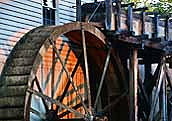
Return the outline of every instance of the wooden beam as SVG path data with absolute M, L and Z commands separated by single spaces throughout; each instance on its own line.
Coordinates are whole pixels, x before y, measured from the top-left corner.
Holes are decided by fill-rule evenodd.
M 81 0 L 76 0 L 76 21 L 80 21 L 81 23 Z
M 112 0 L 107 0 L 105 1 L 106 7 L 106 12 L 105 25 L 107 30 L 112 30 L 112 13 L 113 15 L 112 6 Z
M 129 75 L 129 95 L 130 101 L 129 105 L 130 115 L 129 114 L 130 121 L 138 121 L 138 103 L 137 105 L 138 101 L 138 78 L 137 80 L 138 76 L 138 61 L 137 56 L 138 50 L 136 49 L 132 49 L 131 51 L 130 60 Z
M 166 72 L 166 76 L 169 86 L 170 84 L 171 91 L 172 89 L 172 77 L 166 65 L 165 66 L 165 72 L 166 70 L 165 74 Z
M 167 96 L 166 81 L 166 76 L 164 76 L 162 81 L 163 81 L 161 86 L 160 93 L 159 104 L 160 102 L 160 117 L 162 121 L 168 121 L 167 110 Z

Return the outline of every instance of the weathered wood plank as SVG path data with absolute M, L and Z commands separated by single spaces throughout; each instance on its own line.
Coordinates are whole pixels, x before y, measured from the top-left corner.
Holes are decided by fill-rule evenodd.
M 25 96 L 26 94 L 26 92 L 27 86 L 4 86 L 0 88 L 0 97 L 10 97 L 21 96 Z
M 10 86 L 16 86 L 23 85 L 27 85 L 28 81 L 29 75 L 24 75 L 20 76 L 15 75 L 11 76 L 2 77 L 2 81 L 5 82 L 5 85 Z
M 24 112 L 24 108 L 0 108 L 0 120 L 5 119 L 14 119 L 12 120 L 18 119 L 22 119 L 23 117 Z
M 0 108 L 13 107 L 24 107 L 25 101 L 25 96 L 22 96 L 18 97 L 6 97 L 0 98 Z
M 82 14 L 82 19 L 83 21 L 87 21 L 87 17 L 88 19 L 89 17 L 93 12 L 96 8 L 97 6 L 93 3 L 87 3 L 83 5 L 82 8 L 83 13 Z M 154 29 L 155 23 L 153 22 L 153 18 L 147 15 L 145 18 L 145 33 L 149 35 L 150 39 L 152 37 L 152 33 L 154 33 Z M 141 28 L 142 30 L 141 25 L 141 15 L 137 13 L 133 13 L 133 25 L 134 31 L 136 35 L 140 35 L 141 33 Z M 100 6 L 93 18 L 92 21 L 95 22 L 101 22 L 103 26 L 104 24 L 105 26 L 104 22 L 105 24 L 105 6 Z M 124 30 L 126 30 L 128 29 L 127 20 L 127 10 L 126 12 L 123 8 L 121 11 L 121 23 L 120 21 L 121 26 L 120 28 Z M 165 21 L 159 20 L 158 27 L 158 37 L 163 37 L 164 35 L 164 26 Z M 170 25 L 170 29 L 169 34 L 171 34 L 172 27 L 172 23 L 168 24 Z M 117 12 L 115 8 L 117 6 L 113 6 L 114 10 L 113 8 L 113 13 L 115 13 Z M 170 40 L 172 37 L 172 36 L 170 36 Z
M 22 51 L 22 50 L 29 50 L 30 49 L 30 50 L 36 50 L 39 49 L 41 47 L 41 42 L 38 42 L 37 40 L 35 40 L 36 42 L 27 42 L 23 44 L 23 46 L 16 46 L 15 49 L 18 50 L 18 51 L 21 50 Z M 36 43 L 37 42 L 37 43 Z
M 26 75 L 30 74 L 32 68 L 32 64 L 31 66 L 10 66 L 4 69 L 4 71 L 3 71 L 5 75 Z
M 13 52 L 12 55 L 13 57 L 18 58 L 24 58 L 29 57 L 27 58 L 35 56 L 35 54 L 39 51 L 35 50 L 17 50 Z
M 35 57 L 30 57 L 32 58 L 14 58 L 10 61 L 9 66 L 15 67 L 18 66 L 31 66 L 33 62 Z

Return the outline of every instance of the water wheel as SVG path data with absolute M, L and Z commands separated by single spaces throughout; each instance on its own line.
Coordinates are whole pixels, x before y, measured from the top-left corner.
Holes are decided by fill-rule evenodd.
M 141 45 L 138 40 L 134 43 L 136 39 L 130 38 L 123 36 L 117 36 L 112 32 L 106 31 L 98 26 L 87 23 L 82 23 L 76 22 L 63 25 L 64 26 L 44 26 L 36 28 L 32 30 L 24 36 L 20 40 L 13 49 L 8 58 L 0 77 L 0 121 L 62 121 L 60 120 L 77 121 L 131 121 L 150 121 L 171 120 L 172 116 L 171 96 L 172 84 L 171 69 L 169 69 L 171 62 L 171 56 L 165 54 L 167 53 L 157 48 L 151 44 L 145 42 L 144 49 Z M 144 65 L 144 71 L 141 69 Z M 127 39 L 132 39 L 128 41 Z
M 108 44 L 103 33 L 96 27 L 86 23 L 71 23 L 60 26 L 45 26 L 39 27 L 31 31 L 21 38 L 21 39 L 15 46 L 7 60 L 1 75 L 0 86 L 1 86 L 0 91 L 1 92 L 0 99 L 0 120 L 7 121 L 52 121 L 69 120 L 73 121 L 82 120 L 99 120 L 106 121 L 112 112 L 109 109 L 109 97 L 112 97 L 114 91 L 115 93 L 121 95 L 121 85 L 116 81 L 117 79 L 116 75 L 114 75 L 114 67 L 111 61 L 111 55 L 114 55 L 113 50 Z M 127 116 L 123 118 L 127 119 Z M 128 108 L 124 110 L 127 111 Z

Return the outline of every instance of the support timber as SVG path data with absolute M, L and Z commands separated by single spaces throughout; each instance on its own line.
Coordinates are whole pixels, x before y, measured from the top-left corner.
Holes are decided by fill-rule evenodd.
M 130 58 L 129 75 L 129 96 L 130 104 L 129 102 L 130 107 L 129 105 L 130 113 L 130 121 L 138 121 L 138 71 L 137 73 L 138 69 L 138 62 L 137 58 L 138 50 L 136 49 L 132 49 L 131 52 Z

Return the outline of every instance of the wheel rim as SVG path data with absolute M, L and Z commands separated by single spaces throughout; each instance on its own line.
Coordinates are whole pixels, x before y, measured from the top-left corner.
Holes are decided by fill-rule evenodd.
M 7 62 L 4 67 L 1 78 L 3 80 L 7 80 L 7 81 L 4 81 L 4 85 L 17 87 L 16 86 L 22 87 L 22 91 L 17 91 L 16 90 L 15 95 L 19 96 L 21 95 L 20 99 L 25 100 L 25 103 L 20 104 L 21 108 L 21 112 L 15 114 L 10 117 L 11 118 L 19 119 L 29 121 L 30 119 L 30 112 L 35 113 L 39 112 L 33 108 L 38 109 L 37 108 L 35 101 L 39 97 L 43 98 L 37 93 L 40 93 L 41 92 L 38 85 L 42 88 L 42 85 L 35 82 L 39 82 L 41 78 L 37 75 L 39 75 L 39 69 L 38 69 L 41 61 L 40 60 L 46 53 L 54 40 L 60 41 L 62 41 L 58 38 L 66 36 L 70 40 L 77 45 L 81 45 L 80 43 L 82 39 L 81 30 L 81 25 L 85 35 L 86 41 L 86 45 L 90 46 L 89 50 L 87 47 L 89 57 L 93 57 L 93 58 L 89 59 L 90 62 L 90 60 L 94 60 L 94 51 L 93 54 L 91 51 L 99 50 L 100 49 L 101 51 L 96 51 L 98 56 L 102 55 L 101 56 L 101 58 L 106 57 L 106 53 L 104 49 L 106 45 L 105 38 L 105 37 L 101 32 L 99 29 L 86 23 L 70 23 L 72 24 L 67 24 L 63 26 L 55 27 L 56 26 L 44 27 L 40 27 L 35 29 L 31 31 L 22 38 L 16 45 L 7 60 Z M 40 107 L 42 108 L 42 112 L 39 114 L 45 113 L 45 106 L 41 106 L 48 101 L 43 101 L 42 99 L 38 99 L 42 101 L 40 101 Z M 99 66 L 103 66 L 104 59 L 101 60 L 95 59 L 95 61 L 98 65 Z M 73 50 L 72 49 L 70 56 L 71 57 L 78 58 L 78 52 L 73 52 Z M 86 107 L 83 112 L 84 112 L 84 116 L 80 115 L 83 109 L 79 109 L 81 110 L 74 113 L 79 114 L 81 118 L 85 117 L 85 111 L 86 113 L 87 104 Z M 84 67 L 81 65 L 79 67 L 82 73 Z M 10 94 L 12 93 L 8 92 L 3 95 L 5 96 Z M 33 98 L 34 93 L 35 95 L 37 94 L 37 96 L 34 100 Z M 14 80 L 13 76 L 17 76 L 16 80 Z M 9 83 L 8 79 L 10 75 L 10 81 Z M 55 56 L 56 58 L 57 54 L 55 51 Z M 44 118 L 44 115 L 39 116 Z M 59 49 L 59 48 L 55 46 L 55 48 Z M 99 48 L 103 48 L 103 52 L 101 49 Z M 41 75 L 45 77 L 47 76 L 45 75 Z M 14 99 L 13 98 L 12 95 L 10 98 Z M 18 110 L 18 107 L 16 107 L 16 110 Z M 68 109 L 69 112 L 72 109 Z M 53 102 L 54 100 L 49 101 Z M 56 96 L 58 97 L 58 93 Z M 22 106 L 24 107 L 22 110 Z M 33 106 L 31 109 L 29 108 Z M 84 76 L 83 74 L 80 75 Z M 52 40 L 52 42 L 49 41 Z M 18 80 L 19 77 L 20 80 Z M 47 107 L 50 108 L 50 106 Z M 50 105 L 52 104 L 47 104 Z M 74 114 L 69 114 L 72 115 Z M 73 117 L 75 116 L 70 116 Z
M 48 96 L 55 99 L 56 99 L 60 97 L 63 97 L 58 100 L 65 105 L 70 107 L 67 108 L 75 108 L 79 106 L 77 105 L 82 105 L 72 113 L 68 113 L 72 110 L 68 109 L 60 110 L 58 105 L 50 106 L 50 104 L 45 108 L 46 101 L 39 98 L 40 102 L 35 100 L 35 98 L 29 92 L 28 96 L 28 100 L 27 104 L 30 104 L 29 100 L 31 103 L 30 112 L 28 112 L 29 110 L 29 106 L 26 106 L 26 117 L 30 117 L 30 120 L 34 119 L 36 116 L 40 118 L 41 117 L 45 119 L 46 118 L 50 118 L 52 114 L 47 113 L 46 111 L 49 107 L 48 113 L 53 106 L 57 108 L 55 113 L 58 115 L 58 118 L 69 119 L 75 119 L 86 118 L 90 114 L 86 105 L 84 102 L 87 101 L 88 94 L 85 93 L 88 91 L 88 87 L 86 90 L 87 83 L 83 80 L 85 75 L 84 74 L 83 66 L 81 61 L 82 57 L 76 57 L 79 56 L 77 55 L 82 56 L 82 52 L 79 52 L 83 49 L 82 48 L 78 50 L 73 49 L 66 43 L 63 45 L 64 47 L 59 46 L 59 43 L 64 40 L 71 41 L 75 43 L 78 47 L 81 45 L 79 40 L 82 40 L 77 38 L 78 40 L 74 39 L 76 35 L 72 37 L 69 31 L 65 35 L 69 36 L 68 38 L 63 35 L 61 36 L 56 36 L 56 38 L 52 40 L 46 41 L 48 42 L 43 44 L 45 45 L 49 45 L 48 50 L 43 51 L 43 53 L 41 53 L 42 57 L 42 61 L 44 64 L 48 64 L 46 61 L 48 55 L 52 55 L 53 60 L 50 60 L 50 64 L 48 68 L 44 66 L 42 70 L 47 70 L 48 73 L 44 72 L 40 75 L 41 67 L 38 67 L 38 71 L 36 73 L 35 78 L 31 83 L 31 88 L 34 89 L 29 91 L 34 94 L 39 96 L 38 92 Z M 43 80 L 43 83 L 47 83 L 47 80 L 44 80 L 40 78 L 43 78 L 48 79 L 51 84 L 40 86 L 40 81 L 38 80 Z M 71 59 L 74 63 L 75 64 L 68 68 L 65 64 L 69 62 L 65 61 Z M 39 112 L 39 108 L 35 106 L 35 102 L 37 103 L 39 102 L 42 108 L 43 112 Z M 92 45 L 92 47 L 97 47 L 97 49 L 103 47 L 105 43 L 100 42 L 99 47 L 96 46 L 98 45 Z M 76 30 L 78 31 L 74 31 L 71 33 L 77 33 L 77 36 L 79 36 L 81 32 L 81 30 Z M 67 98 L 65 93 L 70 93 L 70 92 L 74 92 L 72 97 L 68 95 Z M 75 78 L 77 77 L 82 77 L 80 80 L 76 79 L 71 79 L 71 80 L 68 78 Z M 56 90 L 57 89 L 58 90 L 52 91 L 52 85 L 54 85 Z M 61 53 L 64 53 L 65 48 L 67 52 L 65 56 Z M 36 91 L 36 87 L 37 88 L 37 92 L 35 93 L 32 91 Z M 89 45 L 90 44 L 91 41 L 86 43 Z M 74 97 L 78 98 L 77 100 L 73 99 Z M 45 87 L 45 89 L 41 89 L 41 87 Z M 71 104 L 70 106 L 70 102 L 76 102 Z M 62 57 L 67 57 L 63 60 Z M 65 87 L 68 91 L 65 92 Z M 73 40 L 69 40 L 70 37 Z M 76 103 L 79 101 L 81 103 Z M 69 71 L 69 70 L 73 70 L 74 71 Z M 52 102 L 50 101 L 52 105 L 53 99 Z M 40 50 L 42 51 L 42 47 Z M 57 62 L 56 60 L 55 58 L 57 58 Z M 60 60 L 62 61 L 58 61 L 58 59 Z M 68 84 L 66 83 L 71 82 Z M 54 95 L 53 97 L 51 96 Z M 37 110 L 34 109 L 36 108 Z
M 114 59 L 116 64 L 120 64 L 120 60 L 115 59 L 115 57 L 120 58 L 111 51 L 111 47 L 107 47 L 106 39 L 100 30 L 95 27 L 85 23 L 72 23 L 57 27 L 53 26 L 47 27 L 40 27 L 35 29 L 31 31 L 22 38 L 17 44 L 12 51 L 8 58 L 1 75 L 0 80 L 0 102 L 0 120 L 16 120 L 20 121 L 45 120 L 65 120 L 87 120 L 92 121 L 94 117 L 95 121 L 104 120 L 108 120 L 104 115 L 96 116 L 101 110 L 106 111 L 114 106 L 120 100 L 125 97 L 128 93 L 127 91 L 119 95 L 118 100 L 110 101 L 111 104 L 107 105 L 106 104 L 102 105 L 101 100 L 96 97 L 100 97 L 96 92 L 102 91 L 101 81 L 103 84 L 104 76 L 103 76 L 106 72 L 107 64 L 111 64 L 107 70 L 112 73 L 107 75 L 108 85 L 109 91 L 105 90 L 106 95 L 111 96 L 108 91 L 114 92 L 113 87 L 116 83 L 111 84 L 109 81 L 117 78 L 111 77 L 115 75 L 113 64 L 111 63 Z M 77 51 L 68 45 L 68 43 L 66 48 L 72 48 L 65 51 L 70 54 L 64 54 L 64 57 L 68 56 L 67 60 L 70 60 L 69 57 L 73 57 L 74 61 L 74 66 L 66 67 L 70 74 L 68 78 L 76 76 L 77 68 L 73 75 L 71 70 L 75 70 L 77 63 L 76 61 L 80 58 L 82 48 L 81 46 L 82 40 L 86 38 L 86 43 L 87 51 L 84 55 L 89 56 L 84 61 L 88 59 L 88 65 L 83 62 L 79 64 L 80 71 L 78 72 L 80 76 L 86 76 L 84 69 L 88 66 L 89 72 L 89 79 L 90 81 L 86 84 L 90 83 L 92 100 L 91 106 L 92 110 L 90 111 L 88 107 L 89 107 L 87 97 L 82 98 L 86 108 L 84 110 L 84 105 L 78 105 L 82 108 L 76 109 L 75 110 L 74 106 L 78 107 L 77 103 L 69 105 L 66 105 L 66 101 L 59 101 L 60 99 L 54 100 L 51 96 L 51 92 L 55 93 L 55 98 L 61 96 L 69 102 L 77 95 L 74 92 L 72 98 L 64 98 L 67 97 L 58 91 L 52 91 L 52 89 L 47 89 L 52 87 L 50 86 L 45 86 L 45 83 L 41 84 L 42 80 L 45 78 L 49 80 L 54 80 L 54 84 L 56 84 L 56 81 L 63 83 L 62 79 L 57 80 L 56 78 L 60 76 L 56 72 L 61 72 L 62 68 L 62 64 L 66 59 L 62 58 L 62 63 L 57 63 L 56 65 L 61 65 L 60 67 L 54 67 L 54 69 L 60 69 L 49 76 L 48 75 L 52 67 L 53 59 L 53 55 L 55 59 L 63 49 L 62 47 L 60 50 L 61 42 L 66 36 L 78 49 Z M 170 85 L 170 77 L 168 72 L 168 68 L 164 64 L 164 71 L 162 75 L 160 71 L 163 66 L 158 64 L 157 71 L 154 76 L 158 76 L 155 81 L 159 85 L 161 85 L 163 79 L 158 79 L 160 74 L 161 77 L 166 76 L 165 81 L 167 80 Z M 50 67 L 48 64 L 47 72 L 41 75 L 41 67 L 42 67 L 40 62 L 44 62 L 44 57 L 50 50 L 51 62 Z M 83 80 L 71 79 L 70 81 L 74 83 L 77 86 L 82 84 L 80 83 L 85 83 L 87 81 Z M 159 97 L 159 93 L 160 89 L 154 84 L 151 88 L 157 88 L 154 104 L 155 105 Z M 58 105 L 58 112 L 55 112 L 56 117 L 58 114 L 58 117 L 52 118 L 54 113 L 51 109 L 54 105 L 53 104 Z M 140 87 L 144 97 L 143 104 L 148 102 L 144 87 Z M 151 110 L 150 119 L 155 117 L 154 113 L 155 106 Z M 60 83 L 54 88 L 56 89 L 60 89 L 64 91 L 64 87 L 59 85 L 61 85 Z M 87 95 L 87 87 L 83 89 L 85 91 L 77 91 L 82 94 L 82 92 Z M 54 46 L 54 55 L 52 49 L 48 50 L 51 45 L 53 48 L 53 43 L 59 46 Z M 53 113 L 46 113 L 46 109 L 44 103 L 48 105 L 48 111 Z M 168 103 L 171 103 L 171 98 L 172 97 L 168 96 L 170 99 L 168 99 Z M 96 107 L 95 102 L 98 102 L 100 107 Z M 109 62 L 110 54 L 113 59 Z M 140 84 L 143 82 L 139 76 Z M 169 115 L 169 119 L 171 119 L 171 112 Z M 68 72 L 63 72 L 61 78 L 64 74 Z M 99 77 L 100 78 L 95 77 L 94 73 Z M 71 83 L 68 88 L 72 88 Z M 85 36 L 83 39 L 83 35 L 84 36 L 82 32 L 84 32 Z M 67 93 L 71 94 L 68 89 Z M 49 81 L 50 85 L 53 81 Z M 94 84 L 98 83 L 98 87 Z M 63 112 L 62 108 L 66 109 Z M 79 84 L 74 81 L 80 82 Z M 143 109 L 144 112 L 148 111 Z M 164 88 L 166 85 L 164 82 Z M 81 86 L 81 90 L 84 86 Z M 125 77 L 123 80 L 126 81 Z M 87 113 L 89 111 L 92 113 Z M 43 69 L 44 71 L 47 69 Z M 116 80 L 119 82 L 120 80 Z M 151 89 L 151 93 L 153 92 Z M 164 94 L 166 94 L 164 90 Z M 104 106 L 102 110 L 102 106 Z M 49 77 L 50 79 L 46 78 Z

